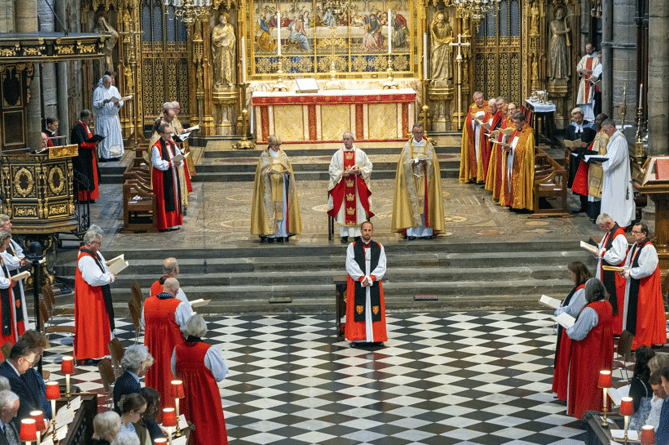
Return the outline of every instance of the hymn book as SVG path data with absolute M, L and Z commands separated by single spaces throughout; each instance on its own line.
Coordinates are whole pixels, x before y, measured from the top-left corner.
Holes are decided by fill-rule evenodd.
M 31 274 L 28 270 L 21 272 L 11 277 L 12 280 L 17 282 L 24 279 L 30 277 Z
M 107 261 L 107 266 L 109 270 L 112 274 L 116 275 L 128 267 L 129 263 L 124 259 L 124 255 L 120 255 L 120 256 L 113 259 L 111 263 Z
M 564 143 L 567 148 L 574 149 L 581 148 L 582 146 L 583 140 L 582 142 L 580 138 L 573 141 L 564 139 Z
M 172 160 L 174 162 L 180 162 L 184 160 L 189 154 L 187 153 L 185 154 L 179 154 L 173 157 Z
M 592 254 L 597 255 L 599 254 L 599 251 L 598 247 L 580 240 L 580 247 L 585 250 L 592 253 Z
M 192 133 L 194 131 L 200 130 L 200 128 L 199 124 L 192 127 L 190 127 L 184 130 L 184 132 L 188 133 Z
M 114 97 L 109 100 L 115 104 L 119 103 L 121 101 L 126 101 L 131 100 L 133 96 L 132 95 L 128 95 L 120 98 L 121 99 Z
M 601 162 L 599 163 L 608 161 L 609 158 L 605 156 L 597 155 L 584 155 L 584 160 L 586 163 Z
M 546 295 L 542 295 L 540 299 L 539 298 L 539 302 L 548 306 L 552 308 L 556 309 L 561 306 L 561 301 L 557 299 L 550 297 Z
M 622 442 L 624 439 L 625 430 L 619 429 L 610 429 L 611 435 L 614 441 Z M 632 442 L 639 442 L 638 431 L 633 429 L 628 428 L 627 435 L 627 443 Z M 616 442 L 611 441 L 615 444 Z
M 211 300 L 209 299 L 198 299 L 190 302 L 191 306 L 191 307 L 195 307 L 204 306 L 208 304 Z
M 183 142 L 187 140 L 191 134 L 190 132 L 186 132 L 179 135 L 173 135 L 173 139 L 177 142 Z
M 620 271 L 624 271 L 624 268 L 619 266 L 613 266 L 603 265 L 602 268 L 605 271 L 614 271 L 618 272 Z
M 608 395 L 616 406 L 620 406 L 622 397 L 628 396 L 629 392 L 629 385 L 618 388 L 613 387 L 607 388 L 607 393 Z
M 554 317 L 557 323 L 564 327 L 565 328 L 569 328 L 573 326 L 576 320 L 575 318 L 565 312 L 564 312 L 555 317 Z

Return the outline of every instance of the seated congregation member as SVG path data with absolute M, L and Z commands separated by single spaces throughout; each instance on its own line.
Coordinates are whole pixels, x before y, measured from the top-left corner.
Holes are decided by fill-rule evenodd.
M 638 409 L 630 419 L 629 429 L 638 431 L 639 433 L 643 425 L 652 425 L 656 431 L 659 425 L 661 410 L 667 395 L 663 388 L 661 378 L 659 372 L 654 372 L 649 379 L 649 383 L 653 393 L 648 397 L 642 398 Z
M 669 353 L 656 352 L 654 356 L 648 361 L 648 366 L 652 374 L 657 373 L 666 367 L 669 367 Z
M 150 387 L 145 387 L 141 389 L 140 394 L 147 402 L 147 406 L 144 414 L 140 420 L 135 425 L 141 444 L 152 443 L 158 438 L 165 437 L 165 433 L 157 423 L 157 419 L 161 411 L 160 395 L 158 391 Z
M 656 354 L 652 348 L 646 346 L 642 346 L 635 350 L 635 365 L 632 379 L 630 383 L 629 397 L 633 397 L 634 412 L 638 410 L 642 398 L 652 396 L 652 389 L 649 382 L 650 376 L 650 369 L 648 365 L 649 360 Z
M 157 201 L 156 206 L 157 228 L 162 231 L 173 230 L 178 230 L 183 223 L 178 168 L 182 165 L 182 161 L 172 159 L 181 153 L 172 140 L 172 128 L 167 124 L 161 124 L 158 129 L 161 136 L 152 147 L 151 161 L 153 166 L 152 171 L 152 179 L 153 191 Z
M 2 428 L 0 432 L 0 443 L 7 444 L 20 444 L 19 440 L 20 436 L 19 435 L 20 427 L 17 427 L 17 415 L 20 401 L 18 396 L 13 392 L 9 390 L 2 390 L 0 393 L 0 420 L 2 423 Z
M 37 408 L 43 411 L 45 419 L 50 419 L 52 415 L 50 402 L 46 398 L 46 385 L 43 377 L 33 365 L 20 378 L 25 382 L 27 389 L 31 392 L 33 399 L 41 401 L 41 406 Z M 27 342 L 32 350 L 36 352 L 36 356 L 34 360 L 34 365 L 38 363 L 43 355 L 43 351 L 50 346 L 49 342 L 46 336 L 40 332 L 33 330 L 27 330 L 20 339 Z
M 586 306 L 585 293 L 585 284 L 587 280 L 591 278 L 591 273 L 583 263 L 578 261 L 568 264 L 568 275 L 574 284 L 572 291 L 566 297 L 559 308 L 555 310 L 554 315 L 557 316 L 561 313 L 566 313 L 576 318 L 582 309 Z M 553 379 L 552 392 L 556 393 L 558 399 L 565 401 L 567 400 L 568 380 L 569 368 L 568 368 L 571 350 L 571 339 L 565 334 L 562 326 L 558 324 L 556 352 L 554 364 L 554 375 Z
M 269 146 L 261 153 L 256 170 L 251 215 L 251 234 L 260 236 L 261 242 L 289 242 L 289 237 L 301 233 L 302 229 L 302 224 L 295 179 L 292 166 L 286 154 L 281 148 L 281 139 L 275 135 L 270 135 L 268 139 Z
M 24 374 L 32 367 L 37 356 L 36 352 L 32 349 L 29 343 L 23 340 L 19 340 L 12 347 L 9 357 L 0 366 L 0 375 L 8 379 L 12 390 L 19 398 L 20 402 L 18 413 L 18 417 L 14 419 L 16 428 L 20 428 L 20 419 L 26 418 L 30 418 L 30 411 L 43 409 L 43 401 L 26 383 L 21 377 Z
M 217 383 L 225 378 L 228 369 L 224 362 L 218 349 L 203 342 L 203 338 L 207 331 L 207 325 L 201 315 L 195 314 L 189 318 L 184 330 L 187 337 L 185 342 L 176 346 L 172 355 L 171 362 L 172 370 L 175 376 L 183 381 L 185 397 L 181 405 L 181 409 L 187 420 L 195 425 L 195 429 L 190 435 L 192 445 L 228 444 L 227 434 L 220 393 Z
M 143 445 L 137 435 L 133 433 L 122 432 L 117 435 L 117 438 L 113 441 L 111 445 Z
M 121 419 L 121 428 L 120 432 L 133 434 L 137 437 L 137 432 L 134 424 L 139 422 L 145 412 L 147 405 L 146 400 L 138 393 L 133 393 L 122 396 L 119 402 L 120 415 Z
M 150 291 L 150 296 L 154 296 L 162 292 L 162 290 L 164 283 L 167 278 L 176 278 L 179 273 L 179 266 L 176 258 L 171 257 L 167 258 L 163 261 L 163 276 L 152 284 Z M 177 298 L 190 307 L 190 303 L 187 298 L 183 290 L 180 287 L 178 293 L 176 297 Z
M 602 390 L 597 386 L 600 370 L 612 370 L 613 354 L 612 312 L 611 306 L 606 299 L 606 291 L 601 281 L 595 278 L 591 278 L 586 283 L 585 290 L 586 306 L 579 314 L 573 326 L 565 330 L 572 342 L 569 366 L 567 413 L 581 419 L 584 413 L 589 410 L 599 410 L 603 405 Z
M 157 390 L 161 395 L 161 400 L 164 407 L 174 406 L 174 402 L 171 396 L 171 380 L 175 380 L 169 363 L 175 346 L 182 343 L 184 339 L 181 333 L 192 313 L 192 309 L 176 298 L 180 283 L 174 278 L 168 278 L 163 286 L 163 292 L 156 296 L 150 297 L 145 301 L 142 316 L 145 328 L 145 344 L 157 363 L 146 371 L 145 384 Z
M 504 146 L 505 154 L 502 167 L 502 186 L 500 194 L 500 204 L 515 209 L 521 209 L 534 210 L 533 192 L 535 165 L 535 149 L 534 134 L 532 128 L 526 124 L 526 118 L 524 114 L 518 113 L 512 117 L 512 122 L 516 129 L 512 135 L 508 146 Z
M 649 239 L 649 229 L 644 223 L 633 225 L 632 232 L 636 243 L 630 247 L 624 266 L 624 270 L 620 272 L 627 280 L 625 292 L 625 309 L 623 323 L 623 329 L 634 334 L 632 349 L 634 350 L 643 345 L 649 346 L 667 343 L 666 324 L 657 251 Z
M 88 445 L 110 445 L 119 434 L 121 427 L 121 423 L 120 416 L 114 411 L 105 411 L 107 412 L 100 413 L 95 416 L 93 420 L 93 426 L 94 430 L 91 441 L 88 442 Z
M 154 362 L 153 358 L 145 345 L 133 345 L 128 347 L 121 362 L 123 372 L 116 380 L 114 387 L 114 409 L 120 414 L 118 404 L 122 396 L 140 392 L 141 388 L 140 382 L 140 378 L 143 377 Z
M 655 440 L 656 444 L 669 444 L 669 404 L 666 398 L 660 413 L 659 425 L 656 431 Z M 662 368 L 659 372 L 661 377 L 662 385 L 665 393 L 669 394 L 669 366 Z

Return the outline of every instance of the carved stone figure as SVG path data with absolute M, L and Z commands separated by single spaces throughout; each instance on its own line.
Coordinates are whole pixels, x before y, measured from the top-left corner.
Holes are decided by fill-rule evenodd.
M 103 74 L 106 70 L 113 70 L 113 58 L 112 56 L 113 50 L 117 43 L 119 36 L 118 32 L 109 24 L 104 16 L 100 16 L 97 21 L 94 31 L 100 34 L 106 34 L 110 35 L 105 41 L 105 46 L 103 51 L 105 55 L 105 68 L 101 70 Z
M 539 35 L 539 15 L 540 13 L 538 5 L 538 0 L 535 0 L 533 3 L 532 1 L 531 10 L 530 35 Z
M 570 30 L 567 26 L 564 17 L 564 13 L 562 7 L 556 11 L 554 20 L 550 22 L 550 28 L 551 38 L 549 46 L 549 77 L 551 80 L 566 79 L 570 78 L 569 51 L 569 45 L 568 34 Z
M 433 83 L 442 82 L 448 82 L 453 76 L 453 63 L 451 55 L 451 48 L 450 44 L 453 40 L 453 31 L 448 20 L 448 14 L 445 12 L 437 12 L 430 26 L 430 30 L 432 39 L 431 54 L 431 75 Z
M 213 79 L 214 83 L 214 87 L 219 89 L 233 86 L 235 82 L 235 47 L 236 39 L 234 29 L 232 25 L 228 23 L 229 17 L 227 13 L 223 13 L 219 15 L 219 22 L 212 31 L 211 42 L 212 40 L 212 50 L 214 74 Z

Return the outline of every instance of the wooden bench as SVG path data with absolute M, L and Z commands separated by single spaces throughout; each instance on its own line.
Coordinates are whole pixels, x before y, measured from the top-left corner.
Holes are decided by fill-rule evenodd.
M 542 149 L 536 148 L 535 160 L 534 191 L 534 217 L 553 216 L 570 216 L 568 209 L 567 186 L 568 178 L 568 174 L 567 170 L 554 160 Z M 557 200 L 559 205 L 543 209 L 539 205 L 540 198 L 545 198 L 550 201 Z
M 151 187 L 151 170 L 142 157 L 140 150 L 137 155 L 131 162 L 123 174 L 124 178 L 123 193 L 124 217 L 123 232 L 129 232 L 144 231 L 153 232 L 157 231 L 157 226 L 155 218 L 156 212 L 156 200 Z

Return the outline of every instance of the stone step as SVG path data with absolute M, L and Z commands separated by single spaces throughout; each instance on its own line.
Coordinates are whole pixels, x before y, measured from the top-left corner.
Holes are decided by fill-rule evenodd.
M 204 150 L 204 158 L 252 158 L 257 160 L 264 148 L 263 149 L 245 150 Z M 312 148 L 298 149 L 293 148 L 285 151 L 291 160 L 297 158 L 305 156 L 326 156 L 330 157 L 339 148 L 323 149 L 320 148 L 316 149 Z M 368 147 L 363 149 L 367 155 L 383 155 L 392 154 L 399 155 L 403 147 L 403 143 L 399 143 L 392 147 L 372 148 Z M 435 151 L 439 154 L 460 154 L 460 146 L 450 145 L 452 146 L 435 146 Z

